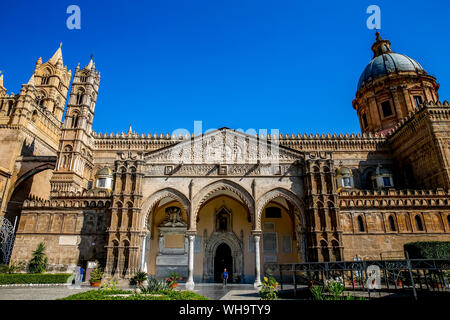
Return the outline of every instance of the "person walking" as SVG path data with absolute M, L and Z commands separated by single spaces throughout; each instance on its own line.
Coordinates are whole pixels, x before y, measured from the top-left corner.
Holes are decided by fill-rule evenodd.
M 224 287 L 226 287 L 228 278 L 228 273 L 226 268 L 225 268 L 223 273 L 222 274 L 223 283 Z

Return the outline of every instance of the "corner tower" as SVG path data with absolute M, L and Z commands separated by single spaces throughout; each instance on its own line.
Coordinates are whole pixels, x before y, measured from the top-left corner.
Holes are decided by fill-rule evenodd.
M 421 104 L 428 102 L 437 103 L 439 99 L 438 93 L 439 85 L 434 77 L 428 74 L 418 62 L 405 55 L 392 52 L 390 41 L 381 38 L 380 33 L 376 32 L 376 42 L 372 46 L 373 58 L 362 73 L 358 85 L 355 99 L 353 101 L 353 107 L 357 111 L 362 133 L 369 133 L 384 132 L 391 129 L 403 118 L 412 112 L 416 112 Z
M 93 166 L 92 141 L 92 126 L 94 115 L 100 80 L 100 74 L 95 68 L 95 64 L 91 55 L 91 60 L 87 66 L 80 70 L 79 65 L 77 66 L 70 94 L 59 146 L 57 166 L 51 181 L 52 187 L 52 192 L 64 191 L 68 192 L 70 191 L 77 192 L 88 188 L 88 182 L 92 175 Z

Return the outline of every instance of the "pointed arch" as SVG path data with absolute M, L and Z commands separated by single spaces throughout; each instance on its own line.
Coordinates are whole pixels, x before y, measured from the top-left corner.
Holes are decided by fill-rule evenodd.
M 247 190 L 240 185 L 234 182 L 227 180 L 223 179 L 212 183 L 202 188 L 195 196 L 192 202 L 193 204 L 193 210 L 191 220 L 191 228 L 196 225 L 196 220 L 199 212 L 203 204 L 213 196 L 215 192 L 222 191 L 228 191 L 235 195 L 244 205 L 246 205 L 249 211 L 249 216 L 255 226 L 255 202 L 253 198 Z
M 276 188 L 269 191 L 264 194 L 257 200 L 256 209 L 256 226 L 255 230 L 261 230 L 261 222 L 262 212 L 268 203 L 276 198 L 281 197 L 293 204 L 299 213 L 298 216 L 302 225 L 306 227 L 306 222 L 305 217 L 303 213 L 305 212 L 305 207 L 301 199 L 297 197 L 294 193 L 288 190 L 281 188 Z
M 167 197 L 179 202 L 183 207 L 186 211 L 189 221 L 190 215 L 190 211 L 191 203 L 185 195 L 179 191 L 172 188 L 165 188 L 154 193 L 148 197 L 144 204 L 141 211 L 146 213 L 143 216 L 143 220 L 141 223 L 142 228 L 146 228 L 149 222 L 151 212 L 154 207 L 158 202 Z

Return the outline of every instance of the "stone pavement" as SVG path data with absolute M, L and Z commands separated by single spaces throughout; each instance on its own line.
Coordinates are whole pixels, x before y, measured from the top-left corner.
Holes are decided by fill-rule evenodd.
M 75 289 L 68 286 L 48 287 L 4 287 L 0 288 L 0 300 L 53 300 L 66 297 L 70 295 L 94 289 L 87 285 L 82 285 L 81 289 Z M 204 283 L 195 285 L 194 292 L 214 300 L 259 300 L 257 292 L 253 287 L 253 285 L 239 284 L 230 284 L 225 287 L 222 284 Z M 179 290 L 185 290 L 185 284 L 181 283 L 179 286 Z M 126 286 L 119 286 L 123 289 L 134 289 L 134 287 Z
M 86 291 L 93 289 L 88 286 L 82 286 L 81 289 L 72 289 L 67 286 L 55 286 L 53 287 L 6 287 L 0 288 L 0 300 L 53 300 L 66 297 L 70 295 Z
M 225 288 L 222 284 L 208 283 L 197 283 L 194 288 L 194 292 L 209 298 L 213 300 L 259 300 L 256 289 L 254 289 L 253 284 L 228 284 Z M 184 290 L 184 283 L 179 285 L 180 290 Z

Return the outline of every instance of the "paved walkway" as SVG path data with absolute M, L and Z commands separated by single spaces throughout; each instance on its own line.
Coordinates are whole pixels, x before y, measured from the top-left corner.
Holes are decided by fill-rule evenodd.
M 86 291 L 93 289 L 88 286 L 82 286 L 81 289 L 72 289 L 67 286 L 59 287 L 54 287 L 20 287 L 0 288 L 0 300 L 54 300 L 66 297 L 70 295 Z
M 0 288 L 0 300 L 53 300 L 66 297 L 70 295 L 94 289 L 88 285 L 84 285 L 79 289 L 75 289 L 72 287 L 67 286 L 49 287 L 16 287 Z M 225 287 L 221 284 L 196 284 L 194 292 L 214 300 L 259 300 L 257 292 L 253 287 L 253 285 L 237 284 L 230 284 Z M 179 290 L 185 290 L 185 284 L 179 284 Z M 134 289 L 134 287 L 120 287 L 124 289 Z
M 206 283 L 197 283 L 194 288 L 194 292 L 209 298 L 213 300 L 260 300 L 258 295 L 252 284 L 228 284 L 225 288 L 222 284 Z M 184 284 L 180 284 L 179 288 L 184 291 Z

